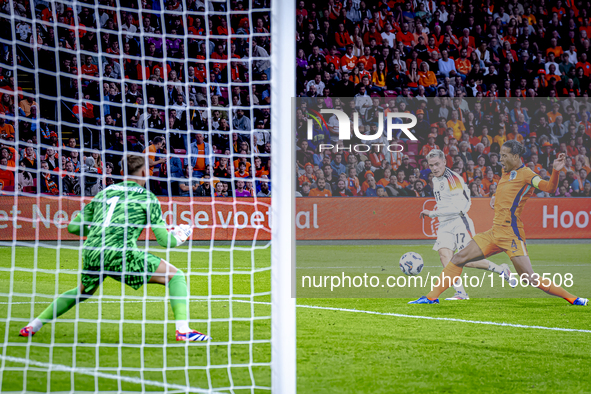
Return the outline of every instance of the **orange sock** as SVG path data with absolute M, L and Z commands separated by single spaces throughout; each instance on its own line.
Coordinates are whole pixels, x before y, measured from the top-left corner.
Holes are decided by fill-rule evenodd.
M 571 304 L 575 301 L 577 297 L 571 294 L 559 286 L 557 286 L 553 283 L 550 284 L 550 286 L 545 286 L 540 283 L 541 284 L 537 287 L 541 290 L 547 293 L 548 294 L 555 296 L 560 297 L 566 300 Z
M 442 272 L 439 277 L 439 281 L 438 286 L 435 286 L 432 291 L 427 294 L 427 298 L 431 300 L 437 299 L 440 295 L 442 293 L 447 289 L 456 281 L 452 279 L 461 275 L 463 269 L 450 262 L 447 265 Z

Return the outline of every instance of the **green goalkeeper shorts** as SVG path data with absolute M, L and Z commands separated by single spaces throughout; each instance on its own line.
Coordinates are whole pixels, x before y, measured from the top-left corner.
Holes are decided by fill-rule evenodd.
M 136 290 L 149 281 L 153 274 L 158 269 L 161 258 L 137 249 L 132 249 L 125 251 L 90 249 L 84 249 L 83 254 L 83 271 L 81 277 L 81 281 L 87 291 L 92 291 L 102 282 L 102 278 L 108 276 L 125 284 Z

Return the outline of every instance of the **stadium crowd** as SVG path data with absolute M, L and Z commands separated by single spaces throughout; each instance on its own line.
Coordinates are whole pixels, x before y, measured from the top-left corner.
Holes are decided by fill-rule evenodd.
M 590 168 L 591 108 L 588 99 L 591 87 L 590 5 L 588 1 L 562 0 L 537 2 L 503 1 L 398 1 L 329 0 L 325 3 L 299 0 L 297 10 L 297 93 L 300 98 L 297 114 L 297 189 L 302 196 L 428 196 L 432 193 L 429 171 L 423 157 L 435 146 L 446 153 L 449 167 L 462 174 L 474 197 L 491 195 L 501 174 L 498 152 L 507 138 L 522 141 L 526 149 L 524 163 L 545 178 L 550 174 L 553 160 L 560 151 L 568 154 L 567 168 L 562 175 L 555 196 L 591 196 Z M 353 121 L 353 112 L 359 113 L 361 134 L 371 134 L 379 129 L 377 113 L 383 112 L 411 112 L 420 119 L 414 131 L 419 141 L 380 141 L 386 144 L 398 142 L 404 145 L 404 155 L 385 151 L 349 152 L 346 148 L 363 142 L 363 137 L 344 142 L 338 140 L 338 122 L 336 116 L 322 116 L 319 111 L 324 108 L 342 109 Z M 314 123 L 314 139 L 308 140 L 306 136 L 308 118 Z M 334 149 L 320 152 L 319 144 L 334 144 Z
M 574 99 L 534 98 L 511 99 L 488 97 L 484 98 L 438 97 L 423 100 L 400 95 L 395 98 L 360 96 L 352 98 L 299 98 L 297 110 L 297 187 L 299 195 L 345 197 L 359 196 L 404 197 L 432 196 L 433 189 L 432 174 L 425 157 L 432 149 L 441 149 L 445 153 L 448 167 L 462 176 L 469 188 L 472 197 L 488 197 L 494 194 L 502 173 L 502 167 L 499 162 L 500 148 L 506 140 L 516 140 L 524 144 L 523 164 L 547 180 L 552 172 L 552 164 L 558 153 L 566 153 L 566 165 L 560 174 L 559 186 L 554 193 L 537 192 L 538 197 L 591 197 L 591 168 L 590 164 L 591 138 L 591 103 Z M 416 142 L 398 128 L 392 134 L 392 140 L 387 140 L 387 116 L 389 112 L 398 113 L 411 113 L 416 116 L 417 124 L 412 129 Z M 351 121 L 351 140 L 339 140 L 339 122 L 335 114 L 322 114 L 322 109 L 335 109 L 343 111 L 350 119 L 359 118 L 356 132 Z M 400 118 L 393 117 L 393 123 L 404 123 Z
M 0 188 L 6 192 L 93 196 L 106 186 L 123 181 L 122 159 L 127 152 L 144 152 L 149 156 L 150 189 L 158 195 L 181 196 L 270 196 L 270 37 L 269 0 L 211 0 L 82 0 L 77 3 L 19 0 L 14 2 L 0 1 L 0 155 Z

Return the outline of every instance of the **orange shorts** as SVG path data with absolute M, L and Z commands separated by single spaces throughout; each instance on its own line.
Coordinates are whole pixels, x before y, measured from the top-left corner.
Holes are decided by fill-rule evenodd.
M 510 226 L 495 226 L 488 231 L 477 234 L 472 238 L 480 248 L 486 258 L 487 257 L 504 251 L 509 257 L 528 256 L 523 228 L 514 228 Z

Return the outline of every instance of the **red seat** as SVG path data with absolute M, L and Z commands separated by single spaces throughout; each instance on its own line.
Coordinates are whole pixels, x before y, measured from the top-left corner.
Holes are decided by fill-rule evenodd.
M 222 97 L 226 100 L 228 100 L 228 88 L 224 87 L 220 87 L 220 90 L 222 94 Z
M 414 155 L 418 155 L 419 151 L 419 143 L 420 142 L 416 141 L 409 140 L 407 143 L 408 152 L 413 152 Z
M 174 154 L 179 155 L 186 155 L 186 150 L 184 149 L 174 149 Z M 184 157 L 180 157 L 179 159 L 181 160 L 181 164 L 183 167 L 184 168 L 187 162 L 187 158 L 186 156 Z
M 385 90 L 384 93 L 386 97 L 396 97 L 397 95 L 397 93 L 393 90 Z
M 6 186 L 2 188 L 3 191 L 12 192 L 15 190 L 14 187 L 15 186 Z
M 403 146 L 403 152 L 407 153 L 408 151 L 408 149 L 405 141 L 403 140 L 397 140 L 394 142 L 402 146 Z
M 23 192 L 28 193 L 36 193 L 36 187 L 34 186 L 24 186 L 22 190 Z

